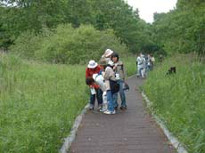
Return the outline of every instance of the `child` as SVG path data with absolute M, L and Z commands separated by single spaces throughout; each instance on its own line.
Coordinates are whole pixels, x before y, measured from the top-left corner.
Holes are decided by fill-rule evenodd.
M 102 96 L 103 100 L 102 109 L 101 107 L 100 111 L 103 112 L 107 110 L 107 98 L 106 91 L 106 87 L 103 76 L 100 74 L 93 74 L 93 79 L 100 87 L 100 88 L 103 92 Z
M 108 115 L 114 114 L 116 113 L 114 108 L 113 95 L 111 91 L 110 80 L 116 81 L 115 74 L 112 68 L 113 68 L 114 64 L 112 61 L 109 61 L 108 64 L 105 69 L 105 73 L 103 75 L 105 82 L 106 91 L 107 97 L 108 106 L 107 111 L 103 112 Z

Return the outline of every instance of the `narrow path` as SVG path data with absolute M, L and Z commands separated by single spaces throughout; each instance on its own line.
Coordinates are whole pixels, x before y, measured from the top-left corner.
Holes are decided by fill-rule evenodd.
M 77 134 L 76 139 L 71 146 L 70 151 L 72 153 L 172 153 L 176 152 L 173 147 L 169 145 L 169 143 L 164 135 L 161 130 L 146 111 L 143 101 L 143 99 L 139 91 L 139 87 L 142 83 L 142 80 L 136 78 L 138 77 L 134 76 L 127 81 L 130 86 L 130 90 L 127 94 L 127 103 L 128 107 L 127 111 L 120 111 L 120 109 L 116 115 L 105 115 L 99 112 L 94 111 L 94 112 L 89 111 L 85 116 L 79 129 Z

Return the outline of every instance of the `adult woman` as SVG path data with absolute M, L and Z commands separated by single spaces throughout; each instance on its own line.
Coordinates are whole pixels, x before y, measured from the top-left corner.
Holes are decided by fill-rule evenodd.
M 89 85 L 91 93 L 90 91 L 90 105 L 89 109 L 92 110 L 94 109 L 95 99 L 95 97 L 97 97 L 98 105 L 98 110 L 100 110 L 102 106 L 102 91 L 96 83 L 92 83 L 94 84 Z M 94 74 L 98 73 L 97 74 L 101 72 L 101 68 L 100 67 L 94 60 L 90 60 L 88 65 L 86 69 L 86 80 L 87 78 L 91 78 L 93 77 L 93 73 Z
M 119 60 L 119 55 L 117 53 L 113 53 L 111 57 L 111 59 L 114 63 L 114 65 L 113 69 L 116 75 L 117 82 L 119 83 L 120 87 L 119 92 L 121 100 L 121 105 L 120 109 L 123 110 L 127 109 L 126 98 L 125 93 L 123 88 L 125 83 L 125 75 L 126 77 L 125 73 L 124 66 L 123 62 Z M 116 109 L 118 106 L 117 100 L 118 98 L 118 93 L 115 93 L 113 96 L 115 107 Z

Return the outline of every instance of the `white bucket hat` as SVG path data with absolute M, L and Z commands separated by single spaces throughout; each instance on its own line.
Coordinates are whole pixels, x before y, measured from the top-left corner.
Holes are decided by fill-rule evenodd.
M 87 67 L 92 69 L 96 68 L 98 64 L 93 60 L 90 60 L 88 66 Z
M 107 58 L 108 57 L 111 55 L 112 55 L 113 51 L 110 49 L 106 49 L 104 54 L 102 55 Z

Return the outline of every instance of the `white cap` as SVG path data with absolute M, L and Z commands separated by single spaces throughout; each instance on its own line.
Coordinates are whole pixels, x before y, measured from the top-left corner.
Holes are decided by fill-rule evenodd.
M 93 60 L 90 60 L 88 66 L 87 67 L 92 69 L 96 68 L 98 64 Z
M 108 57 L 111 55 L 112 55 L 113 51 L 110 49 L 106 49 L 104 54 L 102 55 L 107 58 Z

